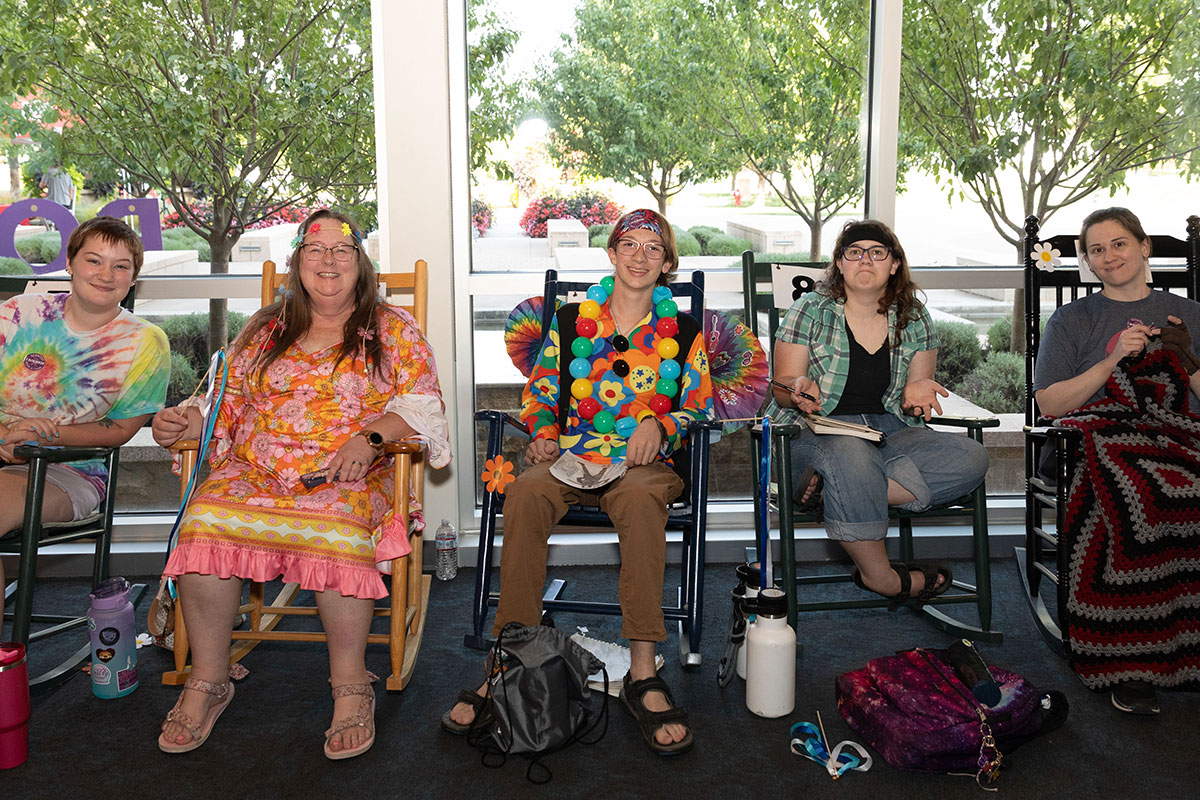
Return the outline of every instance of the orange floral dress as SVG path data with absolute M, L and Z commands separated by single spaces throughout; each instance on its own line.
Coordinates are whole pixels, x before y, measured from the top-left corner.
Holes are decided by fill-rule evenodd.
M 334 590 L 346 596 L 377 599 L 388 595 L 375 561 L 406 554 L 411 549 L 401 526 L 390 526 L 393 492 L 390 458 L 378 458 L 364 478 L 353 482 L 334 481 L 307 488 L 299 478 L 320 469 L 352 435 L 388 412 L 398 413 L 424 438 L 445 434 L 444 410 L 433 355 L 414 319 L 400 308 L 384 307 L 377 330 L 386 355 L 380 374 L 368 371 L 362 354 L 338 360 L 339 345 L 310 353 L 295 344 L 268 368 L 261 385 L 247 378 L 247 367 L 267 329 L 231 358 L 226 391 L 218 412 L 210 454 L 211 475 L 194 491 L 179 532 L 179 540 L 163 573 L 168 576 L 196 573 L 265 581 L 281 577 L 309 591 Z M 423 516 L 413 500 L 411 526 L 424 528 Z

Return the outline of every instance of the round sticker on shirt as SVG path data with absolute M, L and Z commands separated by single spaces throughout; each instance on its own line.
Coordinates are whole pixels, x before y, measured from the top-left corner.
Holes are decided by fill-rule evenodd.
M 26 368 L 33 371 L 41 370 L 46 365 L 46 360 L 44 356 L 38 353 L 30 353 L 25 358 L 23 363 Z

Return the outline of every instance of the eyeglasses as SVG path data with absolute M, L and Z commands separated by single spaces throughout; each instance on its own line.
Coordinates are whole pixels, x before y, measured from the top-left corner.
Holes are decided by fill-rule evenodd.
M 649 242 L 644 243 L 631 239 L 620 239 L 616 244 L 616 251 L 621 254 L 630 257 L 635 256 L 640 249 L 644 254 L 647 260 L 654 261 L 662 260 L 665 256 L 666 249 L 661 243 Z
M 843 251 L 842 258 L 848 261 L 860 261 L 865 256 L 874 262 L 884 261 L 892 256 L 892 252 L 890 248 L 882 246 L 875 246 L 867 249 L 857 247 L 848 247 Z
M 319 243 L 307 243 L 300 246 L 300 251 L 303 258 L 310 261 L 324 260 L 326 252 L 332 253 L 335 261 L 344 263 L 352 261 L 356 256 L 358 250 L 356 246 L 348 244 L 340 244 L 328 247 Z

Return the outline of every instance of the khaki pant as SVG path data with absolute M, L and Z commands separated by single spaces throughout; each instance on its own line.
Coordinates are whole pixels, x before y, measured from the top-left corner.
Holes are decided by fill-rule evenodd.
M 573 504 L 595 504 L 610 517 L 618 534 L 620 551 L 619 600 L 622 611 L 622 637 L 634 640 L 665 641 L 666 633 L 661 606 L 664 582 L 667 505 L 682 493 L 683 481 L 663 462 L 630 468 L 622 477 L 599 490 L 586 491 L 561 482 L 550 473 L 550 462 L 530 466 L 508 489 L 504 507 L 500 597 L 492 635 L 497 635 L 508 622 L 537 625 L 541 616 L 550 530 Z

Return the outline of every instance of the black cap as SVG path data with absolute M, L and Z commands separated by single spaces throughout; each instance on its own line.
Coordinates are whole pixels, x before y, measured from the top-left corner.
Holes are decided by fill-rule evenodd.
M 783 617 L 787 615 L 787 597 L 783 590 L 776 588 L 769 588 L 761 590 L 757 596 L 755 613 L 759 616 L 770 617 Z

